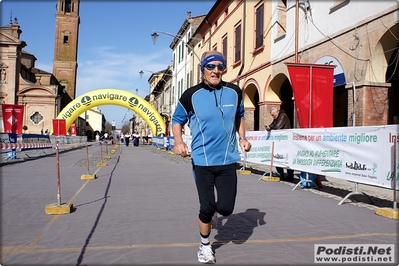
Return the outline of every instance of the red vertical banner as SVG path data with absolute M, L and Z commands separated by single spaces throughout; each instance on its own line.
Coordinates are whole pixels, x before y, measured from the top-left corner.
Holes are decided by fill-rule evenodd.
M 299 126 L 302 128 L 309 128 L 309 115 L 308 117 L 310 104 L 309 98 L 310 100 L 310 68 L 306 66 L 302 66 L 297 64 L 286 63 L 291 80 L 291 83 L 293 88 L 293 92 L 295 100 L 295 106 L 297 111 L 298 117 Z
M 333 85 L 334 83 L 334 70 L 335 66 L 326 67 L 328 65 L 316 65 L 311 67 L 312 71 L 312 99 L 311 124 L 310 122 L 312 128 L 323 127 L 333 127 L 333 111 L 334 89 Z
M 166 128 L 164 136 L 167 137 L 169 136 L 169 127 L 170 121 L 167 119 L 165 122 L 165 127 L 166 125 L 165 129 Z
M 53 119 L 53 135 L 58 136 L 65 136 L 66 134 L 66 120 L 64 119 Z
M 291 80 L 298 116 L 299 125 L 301 128 L 332 127 L 333 125 L 333 100 L 334 96 L 333 89 L 334 71 L 335 65 L 292 63 L 286 63 Z
M 70 132 L 71 136 L 76 136 L 77 135 L 76 132 L 76 124 L 74 123 L 72 123 L 70 127 Z
M 4 128 L 4 133 L 9 133 L 22 134 L 24 111 L 24 105 L 2 104 L 2 109 Z

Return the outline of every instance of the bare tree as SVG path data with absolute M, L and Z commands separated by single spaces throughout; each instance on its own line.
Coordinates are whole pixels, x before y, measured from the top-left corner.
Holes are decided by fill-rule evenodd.
M 122 129 L 121 129 L 123 134 L 127 134 L 130 133 L 130 125 L 129 121 L 128 121 L 124 123 L 122 127 Z
M 105 127 L 105 132 L 106 132 L 110 134 L 112 131 L 112 124 L 107 121 L 106 120 Z

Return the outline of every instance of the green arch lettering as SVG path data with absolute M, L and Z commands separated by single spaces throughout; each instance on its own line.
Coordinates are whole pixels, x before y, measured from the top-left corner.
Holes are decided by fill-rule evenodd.
M 138 115 L 143 118 L 150 128 L 154 136 L 165 133 L 166 127 L 165 123 L 163 119 L 154 107 L 145 100 L 137 95 L 124 90 L 110 89 L 102 89 L 98 90 L 92 91 L 78 97 L 71 102 L 58 114 L 57 119 L 65 119 L 66 128 L 67 132 L 71 125 L 78 117 L 82 113 L 94 107 L 104 105 L 115 105 L 125 107 L 133 111 Z

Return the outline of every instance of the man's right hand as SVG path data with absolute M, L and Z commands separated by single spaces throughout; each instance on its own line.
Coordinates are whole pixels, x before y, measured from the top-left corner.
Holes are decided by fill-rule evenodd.
M 174 149 L 174 153 L 183 157 L 185 157 L 189 155 L 189 153 L 187 145 L 183 142 L 182 143 L 176 144 L 175 143 Z

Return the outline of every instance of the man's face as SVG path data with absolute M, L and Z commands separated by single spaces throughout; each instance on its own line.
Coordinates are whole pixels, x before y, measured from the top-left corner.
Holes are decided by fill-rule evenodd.
M 279 111 L 274 111 L 270 112 L 270 113 L 274 120 L 275 119 L 278 117 Z
M 205 65 L 203 74 L 204 80 L 205 83 L 211 86 L 215 87 L 220 84 L 220 83 L 222 79 L 222 75 L 226 72 L 225 68 L 224 70 L 219 70 L 219 65 L 223 65 L 221 61 L 212 61 Z M 210 66 L 214 69 L 208 69 L 210 68 L 206 66 Z M 211 55 L 210 53 L 208 56 Z

